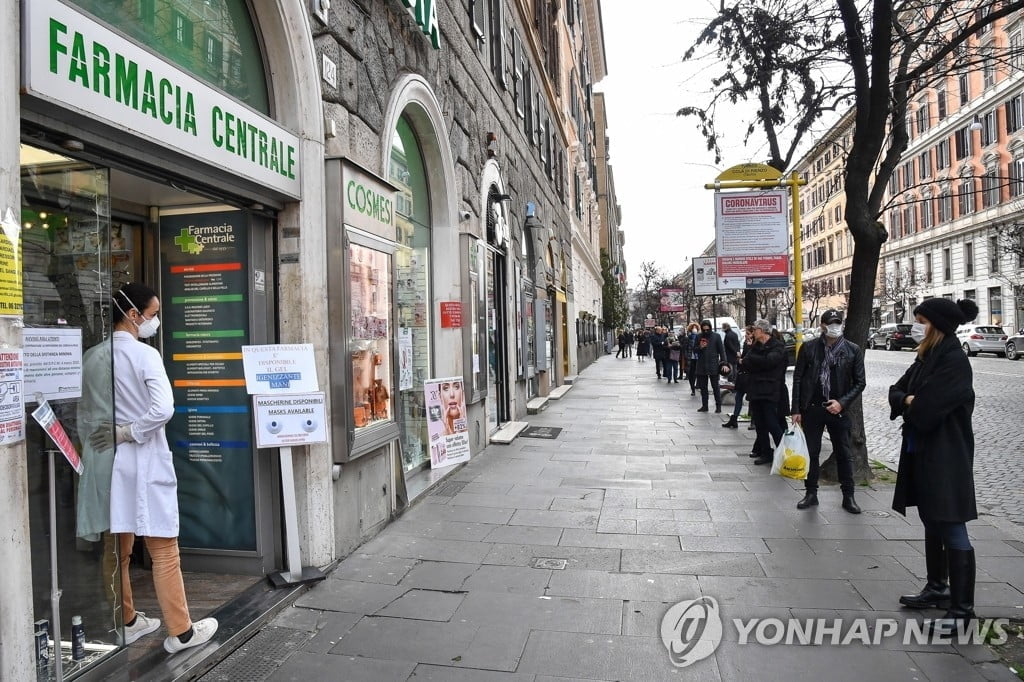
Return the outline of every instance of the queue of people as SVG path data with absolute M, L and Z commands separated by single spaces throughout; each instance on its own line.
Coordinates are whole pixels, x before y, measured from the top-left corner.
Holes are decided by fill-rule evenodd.
M 974 440 L 972 422 L 974 398 L 972 367 L 955 334 L 958 326 L 974 320 L 979 311 L 974 301 L 931 298 L 915 307 L 911 336 L 918 345 L 914 362 L 889 390 L 890 419 L 903 421 L 899 468 L 892 508 L 904 516 L 908 507 L 917 507 L 925 538 L 926 583 L 919 592 L 899 597 L 904 608 L 946 610 L 941 618 L 925 621 L 926 630 L 942 635 L 965 631 L 977 617 L 974 611 L 976 561 L 966 524 L 978 517 L 973 478 Z M 719 336 L 708 319 L 691 324 L 674 339 L 666 328 L 658 327 L 649 335 L 657 364 L 657 377 L 679 382 L 675 361 L 690 383 L 692 397 L 701 389 L 701 412 L 709 412 L 709 390 L 715 396 L 716 412 L 721 412 L 720 375 L 731 379 L 735 398 L 733 413 L 722 427 L 737 428 L 743 402 L 746 398 L 756 436 L 751 456 L 755 465 L 768 464 L 788 425 L 787 416 L 803 429 L 808 448 L 809 468 L 803 497 L 796 505 L 801 511 L 817 506 L 823 433 L 828 432 L 836 462 L 842 497 L 841 508 L 853 515 L 862 511 L 855 498 L 850 419 L 846 413 L 867 387 L 863 348 L 845 338 L 843 313 L 828 309 L 820 318 L 821 334 L 801 346 L 794 368 L 792 400 L 786 383 L 787 352 L 779 334 L 767 320 L 758 320 L 744 330 L 744 344 L 727 323 Z

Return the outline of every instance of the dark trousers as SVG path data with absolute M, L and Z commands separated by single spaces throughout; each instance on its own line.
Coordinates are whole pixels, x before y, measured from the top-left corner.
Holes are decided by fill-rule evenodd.
M 679 373 L 678 361 L 667 359 L 662 362 L 663 373 L 667 380 L 671 382 L 674 381 L 678 381 Z
M 692 391 L 696 389 L 696 375 L 695 371 L 696 361 L 695 359 L 690 359 L 686 370 L 687 372 L 687 377 Z
M 654 358 L 656 366 L 656 373 L 659 378 L 662 377 L 665 360 L 664 356 L 655 353 Z
M 921 513 L 919 507 L 919 514 L 925 529 L 926 538 L 931 537 L 940 538 L 944 546 L 948 549 L 967 551 L 973 549 L 967 533 L 966 522 L 955 522 L 935 521 L 928 519 Z
M 744 397 L 744 391 L 736 390 L 734 394 L 735 398 L 734 410 L 732 416 L 737 419 L 741 414 Z
M 721 390 L 719 384 L 719 375 L 715 374 L 709 376 L 701 374 L 697 377 L 699 381 L 699 386 L 701 394 L 702 407 L 707 408 L 708 406 L 709 393 L 708 388 L 709 378 L 715 401 L 716 407 L 720 407 L 721 403 Z
M 627 343 L 626 346 L 626 355 L 627 353 L 629 358 L 633 356 L 633 344 L 631 343 Z
M 626 357 L 625 352 L 626 347 L 625 344 L 619 344 L 616 353 L 615 357 L 617 358 L 622 357 Z
M 846 494 L 854 494 L 850 426 L 850 420 L 842 412 L 836 416 L 829 413 L 822 407 L 814 406 L 802 412 L 802 427 L 807 441 L 809 454 L 809 469 L 805 487 L 808 491 L 817 491 L 819 478 L 820 456 L 823 432 L 827 429 L 832 445 L 842 492 Z
M 784 432 L 778 413 L 778 404 L 776 400 L 750 400 L 749 405 L 751 417 L 755 427 L 756 435 L 753 451 L 760 457 L 773 457 L 774 449 L 781 440 Z M 770 441 L 774 439 L 774 446 Z

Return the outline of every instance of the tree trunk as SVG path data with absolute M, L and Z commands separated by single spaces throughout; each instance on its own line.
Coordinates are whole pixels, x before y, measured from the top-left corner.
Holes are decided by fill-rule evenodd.
M 757 289 L 746 289 L 744 293 L 745 315 L 744 326 L 752 325 L 756 320 L 758 315 L 757 306 Z
M 869 215 L 865 205 L 847 204 L 847 223 L 854 236 L 856 244 L 853 260 L 850 293 L 844 335 L 849 340 L 864 348 L 870 324 L 880 251 L 887 235 L 883 226 Z M 871 480 L 872 474 L 864 427 L 864 416 L 862 402 L 859 398 L 846 410 L 851 422 L 851 443 L 855 484 L 866 483 Z M 831 458 L 821 468 L 821 475 L 824 480 L 837 481 L 835 458 Z M 884 418 L 880 414 L 872 418 Z

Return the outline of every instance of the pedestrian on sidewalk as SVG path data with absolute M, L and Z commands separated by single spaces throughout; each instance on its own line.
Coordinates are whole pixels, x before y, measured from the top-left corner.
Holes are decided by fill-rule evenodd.
M 676 337 L 669 337 L 666 360 L 664 362 L 664 373 L 669 383 L 679 383 L 679 367 L 681 355 L 681 347 Z
M 843 316 L 838 310 L 827 310 L 820 318 L 822 333 L 815 339 L 801 345 L 794 369 L 792 407 L 792 422 L 802 426 L 808 445 L 809 469 L 805 484 L 805 496 L 796 504 L 799 510 L 819 505 L 817 497 L 823 432 L 827 429 L 836 461 L 843 499 L 842 508 L 852 514 L 860 514 L 861 510 L 855 501 L 851 441 L 851 424 L 846 412 L 851 404 L 860 396 L 866 386 L 863 350 L 843 336 Z
M 110 510 L 110 531 L 118 535 L 125 643 L 129 644 L 160 627 L 160 621 L 134 609 L 129 567 L 135 536 L 141 536 L 152 559 L 152 573 L 156 595 L 170 635 L 164 641 L 164 649 L 170 653 L 204 644 L 212 638 L 219 626 L 215 618 L 191 621 L 183 583 L 178 543 L 179 525 L 176 475 L 164 427 L 174 414 L 173 394 L 160 353 L 153 347 L 138 340 L 152 337 L 158 329 L 160 303 L 154 290 L 144 284 L 128 283 L 113 295 L 111 312 L 115 426 L 107 431 L 116 446 L 111 481 Z
M 626 349 L 628 357 L 633 357 L 633 348 L 635 341 L 635 337 L 633 331 L 627 328 L 626 333 Z
M 624 330 L 620 330 L 620 331 L 617 337 L 617 349 L 615 357 L 618 358 L 622 357 L 622 358 L 626 357 L 626 334 Z
M 787 363 L 784 344 L 772 335 L 772 325 L 765 319 L 756 320 L 753 326 L 754 345 L 746 352 L 741 362 L 748 375 L 746 390 L 756 434 L 754 452 L 757 456 L 753 463 L 757 465 L 770 463 L 773 459 L 774 448 L 781 440 L 784 430 L 781 425 L 778 412 L 781 387 L 784 380 Z
M 709 381 L 713 392 L 716 407 L 715 412 L 721 413 L 721 392 L 719 384 L 719 367 L 725 360 L 725 353 L 722 339 L 714 330 L 710 320 L 701 320 L 700 327 L 701 331 L 696 340 L 697 357 L 694 364 L 701 394 L 702 405 L 698 412 L 709 412 Z
M 637 345 L 637 352 L 638 362 L 644 362 L 650 351 L 650 343 L 648 335 L 646 331 L 640 331 L 638 336 Z
M 728 421 L 723 424 L 723 428 L 738 429 L 738 419 L 741 413 L 748 380 L 748 376 L 745 370 L 739 361 L 753 343 L 753 339 L 752 335 L 753 329 L 752 325 L 748 325 L 744 331 L 745 333 L 743 345 L 736 358 L 734 367 L 735 371 L 734 388 L 734 393 L 735 399 L 733 412 Z
M 668 336 L 664 327 L 660 326 L 656 326 L 653 334 L 650 339 L 653 357 L 655 361 L 657 378 L 661 379 L 663 374 L 667 374 L 664 370 L 664 363 L 668 355 L 668 350 L 667 346 Z
M 942 619 L 928 623 L 931 630 L 940 633 L 962 630 L 974 619 L 975 554 L 967 533 L 967 522 L 977 518 L 973 473 L 974 441 L 972 418 L 975 400 L 972 367 L 955 334 L 957 327 L 975 319 L 979 310 L 972 300 L 951 301 L 940 297 L 923 301 L 914 311 L 916 321 L 910 333 L 918 344 L 917 357 L 909 369 L 889 390 L 890 419 L 903 418 L 899 467 L 892 508 L 905 516 L 907 507 L 916 506 L 925 531 L 927 583 L 919 594 L 901 596 L 900 603 L 912 608 L 933 608 L 949 605 Z
M 722 326 L 723 336 L 723 341 L 727 363 L 735 370 L 737 364 L 737 360 L 741 349 L 739 337 L 728 322 L 723 322 Z
M 698 340 L 700 333 L 700 326 L 695 322 L 691 322 L 687 329 L 687 342 L 683 347 L 687 362 L 686 373 L 691 389 L 691 396 L 696 396 L 696 362 L 699 356 Z

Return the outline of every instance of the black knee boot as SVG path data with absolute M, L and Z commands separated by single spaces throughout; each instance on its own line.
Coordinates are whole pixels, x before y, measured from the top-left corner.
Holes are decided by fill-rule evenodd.
M 974 602 L 976 567 L 974 550 L 960 550 L 948 549 L 950 602 L 950 606 L 942 618 L 924 622 L 925 632 L 944 636 L 967 631 L 975 617 Z
M 906 607 L 918 609 L 929 608 L 948 608 L 950 604 L 950 594 L 947 582 L 948 574 L 948 560 L 945 548 L 940 537 L 926 536 L 925 541 L 925 551 L 927 584 L 918 594 L 904 595 L 899 598 L 899 602 Z

